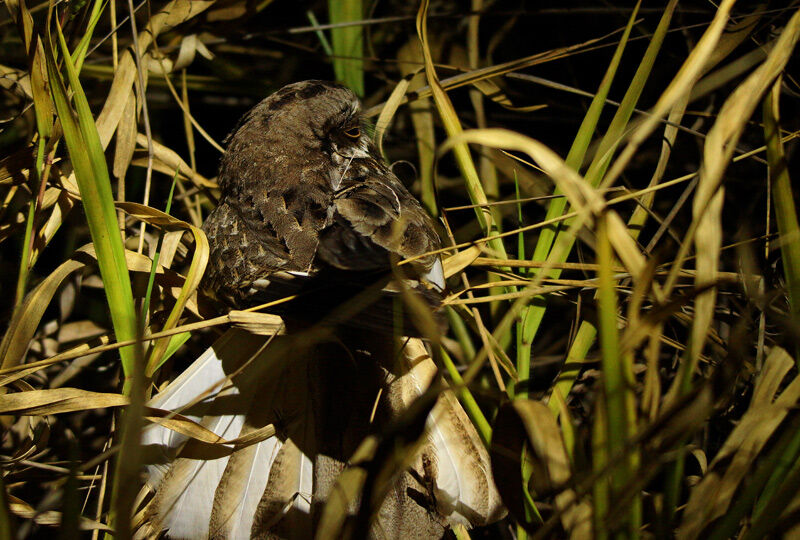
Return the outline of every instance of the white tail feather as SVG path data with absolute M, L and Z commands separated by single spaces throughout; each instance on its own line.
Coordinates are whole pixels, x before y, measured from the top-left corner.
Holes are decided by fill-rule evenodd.
M 421 463 L 423 454 L 434 464 L 433 490 L 436 498 L 437 509 L 450 525 L 479 526 L 499 519 L 504 513 L 502 502 L 493 481 L 488 453 L 472 424 L 450 389 L 442 393 L 426 421 L 426 436 L 428 441 L 421 451 L 416 468 L 420 474 L 425 474 Z M 406 386 L 413 390 L 404 390 L 404 403 L 409 404 L 429 387 L 437 375 L 437 369 L 420 339 L 408 339 L 404 355 L 408 372 L 400 378 L 407 380 Z
M 175 409 L 182 407 L 190 403 L 202 394 L 217 387 L 228 378 L 223 368 L 222 363 L 215 350 L 227 346 L 233 336 L 233 333 L 225 333 L 214 346 L 209 348 L 188 368 L 183 372 L 162 391 L 152 398 L 148 404 L 153 407 Z M 175 433 L 155 424 L 156 431 L 160 430 Z M 209 397 L 205 401 L 210 401 Z
M 315 475 L 316 436 L 314 404 L 310 391 L 308 360 L 286 348 L 271 355 L 260 353 L 265 338 L 231 330 L 148 404 L 159 408 L 179 411 L 231 375 L 231 366 L 241 365 L 241 356 L 260 367 L 191 406 L 188 415 L 228 441 L 271 423 L 281 424 L 283 415 L 288 414 L 284 432 L 248 447 L 233 449 L 208 446 L 153 424 L 144 431 L 142 443 L 160 447 L 164 456 L 174 460 L 172 465 L 152 464 L 147 466 L 148 482 L 157 492 L 145 511 L 146 535 L 168 530 L 169 538 L 216 538 L 243 539 L 273 533 L 281 537 L 304 538 L 313 535 L 312 505 L 318 485 Z M 491 477 L 488 454 L 454 395 L 449 390 L 441 396 L 426 422 L 427 438 L 414 465 L 418 475 L 431 482 L 438 513 L 449 525 L 477 526 L 501 517 L 503 510 Z M 386 390 L 395 396 L 389 400 L 402 410 L 424 393 L 438 374 L 420 339 L 410 339 L 406 345 L 402 372 Z M 428 467 L 423 467 L 423 454 Z
M 266 488 L 270 470 L 275 457 L 283 445 L 277 438 L 273 437 L 234 453 L 229 461 L 226 472 L 228 475 L 227 480 L 223 480 L 226 489 L 216 491 L 209 536 L 217 538 L 240 539 L 246 540 L 251 537 L 251 532 L 254 516 L 263 493 Z
M 179 411 L 202 395 L 219 388 L 228 379 L 217 356 L 213 347 L 204 352 L 198 359 L 163 391 L 150 400 L 148 406 L 171 411 Z M 151 448 L 167 463 L 174 458 L 174 452 L 187 441 L 188 437 L 157 424 L 150 424 L 142 430 L 142 444 Z M 221 416 L 206 422 L 204 426 L 224 438 L 223 433 L 229 433 L 233 430 L 239 429 L 242 425 L 230 424 L 234 417 L 228 416 Z M 161 481 L 168 468 L 165 464 L 156 463 L 147 465 L 148 483 L 155 488 Z M 212 392 L 209 396 L 192 409 L 192 414 L 185 414 L 188 418 L 200 422 L 203 413 L 210 407 L 216 392 Z M 232 335 L 226 334 L 219 340 L 218 345 L 225 345 Z M 226 389 L 231 394 L 239 393 L 236 387 Z

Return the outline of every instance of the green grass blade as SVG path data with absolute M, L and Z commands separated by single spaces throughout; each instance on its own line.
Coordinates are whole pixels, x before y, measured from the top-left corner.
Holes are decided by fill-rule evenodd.
M 334 56 L 333 65 L 336 79 L 349 87 L 360 97 L 364 97 L 364 73 L 363 58 L 364 54 L 363 31 L 363 26 L 346 26 L 331 29 L 331 39 Z M 328 4 L 330 24 L 335 24 L 362 20 L 364 12 L 362 0 L 329 0 Z
M 763 104 L 763 113 L 767 155 L 772 185 L 772 197 L 779 234 L 783 268 L 787 286 L 787 292 L 793 320 L 800 320 L 800 232 L 789 170 L 780 135 L 778 104 L 781 79 L 779 79 L 765 97 Z M 795 354 L 795 361 L 800 363 L 800 355 Z
M 560 408 L 558 399 L 554 399 L 554 395 L 558 395 L 561 400 L 566 401 L 567 398 L 583 367 L 582 364 L 585 360 L 588 353 L 594 342 L 597 335 L 597 329 L 595 325 L 584 319 L 580 325 L 573 342 L 567 354 L 563 369 L 553 386 L 548 404 L 556 417 L 560 414 Z
M 156 370 L 173 355 L 191 336 L 191 332 L 182 332 L 184 333 L 177 334 L 171 337 L 168 345 L 165 351 L 163 356 L 160 360 L 160 364 L 156 366 Z
M 472 422 L 475 426 L 481 439 L 488 449 L 491 443 L 492 428 L 469 390 L 465 384 L 463 379 L 457 368 L 445 350 L 441 348 L 441 357 L 445 368 L 454 387 L 454 392 L 465 409 Z
M 604 540 L 609 537 L 605 522 L 610 508 L 610 488 L 608 478 L 600 473 L 607 469 L 609 461 L 607 440 L 608 436 L 606 412 L 606 407 L 598 406 L 591 426 L 592 434 L 592 464 L 594 472 L 600 476 L 592 483 L 593 523 L 595 540 Z
M 788 505 L 791 504 L 800 487 L 800 460 L 798 460 L 798 437 L 793 438 L 794 447 L 790 444 L 790 449 L 781 456 L 780 464 L 786 466 L 776 468 L 764 489 L 764 496 L 760 499 L 752 516 L 754 523 L 745 536 L 743 540 L 755 540 L 768 537 L 773 528 L 779 524 L 781 515 Z M 781 471 L 780 477 L 776 477 L 774 473 Z M 772 487 L 773 480 L 778 480 Z
M 76 115 L 69 101 L 63 79 L 57 67 L 52 46 L 48 40 L 45 54 L 52 93 L 79 188 L 91 236 L 95 247 L 116 338 L 120 341 L 135 339 L 138 334 L 131 286 L 121 236 L 119 232 L 107 166 L 93 118 L 63 37 L 59 29 L 58 37 L 67 74 L 74 96 Z M 126 378 L 132 373 L 134 358 L 132 346 L 119 349 L 122 365 Z
M 334 51 L 330 43 L 322 30 L 317 29 L 315 32 L 325 53 L 329 56 L 334 56 Z M 306 14 L 309 20 L 314 28 L 320 26 L 318 21 L 312 10 L 307 10 Z
M 599 87 L 582 122 L 565 161 L 569 166 L 578 171 L 583 161 L 587 150 L 596 129 L 612 83 L 614 79 L 639 9 L 638 2 L 631 15 Z M 521 315 L 521 335 L 518 339 L 517 372 L 529 373 L 529 369 L 524 365 L 530 361 L 531 346 L 546 311 L 546 299 L 537 296 Z M 558 227 L 547 227 L 542 230 L 532 256 L 532 261 L 545 261 L 551 252 L 556 239 L 556 230 L 568 230 L 568 222 Z M 555 197 L 549 204 L 545 220 L 557 218 L 565 213 L 568 200 L 564 197 Z M 568 256 L 572 246 L 562 251 L 563 255 L 558 262 L 563 262 Z M 560 271 L 554 269 L 549 273 L 556 278 L 560 276 Z M 553 193 L 557 195 L 561 193 L 557 190 Z
M 475 347 L 470 336 L 469 331 L 464 321 L 452 307 L 448 307 L 446 310 L 446 314 L 450 328 L 461 346 L 464 356 L 468 361 L 474 359 L 476 352 Z
M 149 308 L 156 275 L 162 247 L 164 234 L 163 230 L 159 230 L 159 234 L 155 253 L 153 259 L 149 276 L 141 313 L 140 317 L 143 332 L 148 316 Z M 165 208 L 165 214 L 169 215 L 170 213 L 174 192 L 178 177 L 178 171 L 176 170 L 167 200 Z
M 72 60 L 75 66 L 76 73 L 80 73 L 84 61 L 93 35 L 94 30 L 101 17 L 104 8 L 107 3 L 107 0 L 95 0 L 86 28 L 78 44 L 72 54 Z
M 616 283 L 613 270 L 614 260 L 611 244 L 608 234 L 607 220 L 604 216 L 597 221 L 599 280 L 598 303 L 602 374 L 604 390 L 602 401 L 607 421 L 607 455 L 614 459 L 626 452 L 627 441 L 635 434 L 635 408 L 633 392 L 634 385 L 632 356 L 620 350 L 617 324 L 618 314 Z M 635 477 L 635 455 L 630 451 L 612 468 L 610 485 L 614 496 L 618 496 Z M 639 497 L 634 497 L 630 504 L 626 521 L 627 537 L 631 538 L 636 537 L 641 519 L 641 502 Z
M 33 227 L 35 218 L 36 200 L 35 194 L 39 191 L 36 189 L 32 189 L 32 197 L 28 204 L 28 208 L 21 258 L 20 256 L 19 270 L 16 288 L 15 300 L 14 304 L 16 309 L 21 305 L 25 296 L 27 288 L 28 276 L 30 269 L 31 249 L 33 233 Z M 39 166 L 43 162 L 45 141 L 40 138 L 37 147 L 36 172 L 35 177 L 39 177 L 38 172 L 41 170 Z
M 6 489 L 5 483 L 3 481 L 2 476 L 0 476 L 0 540 L 11 540 L 18 537 L 15 534 L 14 519 L 9 507 L 8 495 Z

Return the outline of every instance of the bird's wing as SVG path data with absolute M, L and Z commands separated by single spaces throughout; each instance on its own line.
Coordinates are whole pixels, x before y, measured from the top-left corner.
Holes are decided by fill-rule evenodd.
M 302 178 L 285 178 L 280 183 L 264 181 L 263 190 L 251 195 L 235 193 L 223 198 L 204 222 L 203 229 L 208 237 L 210 248 L 209 264 L 201 287 L 217 298 L 235 304 L 246 295 L 254 281 L 269 279 L 274 272 L 312 273 L 319 243 L 319 233 L 330 223 L 332 192 L 325 176 L 313 169 L 301 173 Z
M 251 208 L 248 212 L 239 211 L 238 206 L 222 200 L 204 222 L 203 229 L 208 239 L 210 248 L 209 261 L 201 286 L 211 296 L 228 302 L 237 300 L 248 290 L 253 282 L 268 277 L 271 273 L 282 269 L 295 270 L 288 248 L 278 237 L 269 223 L 258 219 L 258 213 Z
M 151 401 L 148 405 L 179 410 L 217 386 L 221 375 L 232 382 L 222 391 L 202 400 L 206 411 L 199 423 L 227 440 L 244 437 L 270 424 L 277 425 L 285 420 L 289 426 L 286 431 L 251 445 L 214 447 L 194 440 L 187 441 L 171 436 L 169 431 L 158 425 L 149 426 L 143 434 L 143 445 L 161 445 L 161 451 L 150 455 L 159 456 L 156 463 L 146 465 L 147 483 L 155 494 L 144 510 L 138 538 L 149 538 L 167 530 L 171 539 L 216 538 L 247 539 L 252 537 L 252 531 L 264 529 L 263 519 L 275 526 L 287 515 L 308 514 L 308 500 L 313 489 L 312 450 L 313 415 L 307 393 L 308 384 L 304 355 L 295 362 L 287 362 L 287 344 L 278 339 L 274 340 L 275 347 L 264 350 L 265 337 L 234 330 L 226 333 L 177 379 Z M 173 459 L 163 464 L 164 455 Z
M 215 454 L 192 439 L 183 446 L 169 447 L 164 455 L 178 455 L 166 468 L 147 467 L 148 481 L 157 493 L 145 508 L 137 538 L 153 537 L 167 529 L 169 538 L 237 538 L 264 537 L 272 533 L 284 538 L 309 538 L 315 515 L 333 488 L 336 476 L 345 466 L 352 450 L 363 437 L 373 403 L 369 396 L 381 395 L 375 376 L 363 378 L 364 364 L 337 383 L 332 380 L 351 360 L 323 361 L 300 350 L 290 339 L 275 339 L 265 350 L 260 347 L 266 338 L 232 329 L 188 369 L 190 376 L 177 379 L 149 404 L 163 408 L 190 403 L 206 390 L 197 382 L 205 378 L 212 387 L 222 371 L 227 377 L 236 372 L 232 385 L 238 390 L 213 396 L 200 423 L 229 440 L 274 422 L 279 428 L 276 435 L 249 446 L 231 448 Z M 442 520 L 448 524 L 482 525 L 500 517 L 503 511 L 492 479 L 488 455 L 458 401 L 448 391 L 441 396 L 426 423 L 426 438 L 414 463 L 415 475 L 404 473 L 381 515 L 381 529 L 397 532 L 418 532 Z M 405 349 L 403 374 L 393 378 L 382 393 L 380 417 L 394 417 L 429 387 L 437 372 L 420 341 L 411 339 Z M 416 490 L 431 489 L 434 511 L 408 496 L 404 485 L 412 483 L 414 477 L 424 479 L 423 485 L 414 484 Z M 145 440 L 169 446 L 177 443 L 163 427 L 153 425 L 146 431 Z M 355 386 L 342 395 L 341 383 L 355 377 Z M 252 359 L 241 372 L 232 368 Z M 402 527 L 394 530 L 391 524 L 399 520 Z
M 463 408 L 451 390 L 446 390 L 441 394 L 426 420 L 424 441 L 415 458 L 413 468 L 420 479 L 432 489 L 437 512 L 449 526 L 461 524 L 467 527 L 482 526 L 499 519 L 506 513 L 498 492 L 494 484 L 488 452 Z M 429 388 L 432 383 L 439 380 L 437 369 L 420 338 L 412 338 L 405 342 L 401 362 L 401 373 L 388 388 L 389 400 L 401 409 L 407 408 Z
M 369 177 L 365 180 L 352 181 L 336 194 L 333 201 L 334 215 L 332 224 L 321 233 L 318 257 L 329 265 L 344 270 L 362 270 L 370 268 L 388 268 L 392 257 L 400 259 L 420 257 L 413 263 L 420 275 L 427 278 L 439 288 L 444 289 L 438 254 L 427 254 L 440 248 L 440 241 L 433 222 L 417 201 L 391 172 L 386 171 L 382 176 Z

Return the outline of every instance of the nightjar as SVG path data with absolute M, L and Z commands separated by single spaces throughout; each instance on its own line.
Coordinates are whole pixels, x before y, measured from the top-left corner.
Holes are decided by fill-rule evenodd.
M 288 85 L 267 98 L 243 117 L 230 136 L 218 177 L 222 198 L 203 226 L 210 244 L 210 260 L 202 287 L 219 299 L 240 308 L 298 293 L 314 298 L 315 310 L 301 302 L 288 312 L 278 311 L 290 318 L 320 317 L 320 302 L 328 304 L 330 309 L 389 270 L 393 260 L 416 258 L 410 266 L 422 283 L 416 288 L 435 303 L 436 294 L 445 287 L 439 254 L 428 254 L 441 246 L 432 220 L 381 158 L 366 132 L 358 98 L 347 88 L 331 82 L 312 80 Z M 374 310 L 363 324 L 375 324 Z
M 341 517 L 361 525 L 361 538 L 440 538 L 454 525 L 479 526 L 499 519 L 505 513 L 492 477 L 488 453 L 454 394 L 445 387 L 420 338 L 394 339 L 392 302 L 399 285 L 418 292 L 435 309 L 445 285 L 440 257 L 430 253 L 441 247 L 432 219 L 381 159 L 365 131 L 357 97 L 345 87 L 324 81 L 307 81 L 285 86 L 246 114 L 230 136 L 219 174 L 221 199 L 203 226 L 210 244 L 210 261 L 201 287 L 229 307 L 242 308 L 292 295 L 297 299 L 274 307 L 286 321 L 286 334 L 272 338 L 231 329 L 147 404 L 153 408 L 180 412 L 231 444 L 210 445 L 154 424 L 143 430 L 142 443 L 148 450 L 146 489 L 152 496 L 138 515 L 137 539 L 163 535 L 175 539 L 309 538 Z M 402 426 L 411 405 L 433 385 L 440 390 L 417 415 L 407 454 L 401 452 L 402 466 L 392 466 L 382 499 L 353 492 L 347 501 L 340 500 L 347 491 L 336 483 L 368 441 L 382 440 L 392 449 L 395 426 Z M 377 300 L 339 320 L 340 306 L 365 292 L 376 292 Z M 312 340 L 303 329 L 319 322 L 330 322 L 333 336 Z M 359 508 L 373 501 L 366 521 Z M 410 258 L 415 262 L 398 268 L 395 261 Z

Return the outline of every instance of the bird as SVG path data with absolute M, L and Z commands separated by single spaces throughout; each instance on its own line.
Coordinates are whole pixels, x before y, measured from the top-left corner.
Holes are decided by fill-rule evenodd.
M 370 138 L 359 100 L 348 87 L 328 81 L 310 80 L 287 85 L 260 102 L 242 117 L 227 139 L 218 177 L 221 198 L 202 226 L 209 243 L 209 262 L 200 288 L 221 307 L 243 309 L 267 303 L 284 320 L 284 335 L 265 337 L 232 328 L 148 404 L 152 407 L 179 412 L 229 441 L 268 431 L 258 442 L 228 446 L 209 445 L 154 424 L 144 430 L 142 443 L 152 457 L 145 470 L 150 499 L 137 515 L 137 538 L 163 534 L 170 538 L 311 538 L 349 533 L 374 538 L 438 538 L 453 526 L 477 527 L 498 520 L 506 513 L 492 477 L 489 455 L 464 410 L 442 380 L 420 335 L 431 335 L 432 329 L 406 309 L 401 317 L 403 337 L 398 336 L 396 305 L 411 295 L 436 321 L 446 286 L 435 223 L 382 158 Z M 367 521 L 356 519 L 370 503 L 364 491 L 344 496 L 353 485 L 347 473 L 364 464 L 400 439 L 408 434 L 406 447 L 382 483 L 361 480 L 361 489 L 380 494 Z
M 204 288 L 233 305 L 239 306 L 290 292 L 310 282 L 318 287 L 359 283 L 390 268 L 392 258 L 414 258 L 413 270 L 426 286 L 421 289 L 442 291 L 445 285 L 441 262 L 436 252 L 441 246 L 432 219 L 387 166 L 367 134 L 357 98 L 347 87 L 322 81 L 306 81 L 285 86 L 247 113 L 233 132 L 221 164 L 219 178 L 222 199 L 203 225 L 210 244 L 210 263 L 204 279 Z M 307 280 L 310 274 L 318 274 L 315 280 Z M 270 295 L 256 294 L 268 290 Z

